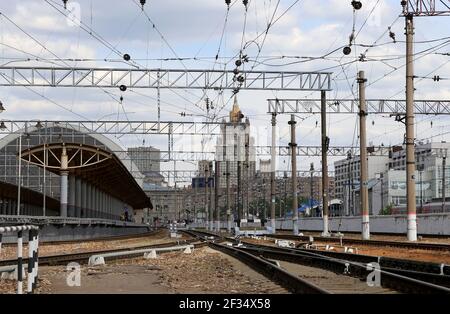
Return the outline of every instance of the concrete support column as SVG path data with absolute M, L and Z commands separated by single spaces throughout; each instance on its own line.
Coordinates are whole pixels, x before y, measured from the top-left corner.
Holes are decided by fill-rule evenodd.
M 109 195 L 105 193 L 105 202 L 106 206 L 105 210 L 106 218 L 109 219 L 110 219 L 110 199 Z
M 103 192 L 103 217 L 108 218 L 108 205 L 106 201 L 107 199 L 106 194 L 107 193 Z
M 74 217 L 80 218 L 81 216 L 81 209 L 82 203 L 81 198 L 82 200 L 81 188 L 82 184 L 81 183 L 81 179 L 79 178 L 75 178 L 75 210 Z
M 5 199 L 3 198 L 1 198 L 1 202 L 2 200 L 0 207 L 0 215 L 5 215 Z
M 113 217 L 114 207 L 114 203 L 113 198 L 110 194 L 109 196 L 109 219 L 112 219 Z
M 115 206 L 116 206 L 114 198 L 110 195 L 109 196 L 109 219 L 113 219 L 113 214 L 115 211 Z
M 96 190 L 97 198 L 97 218 L 101 218 L 101 193 L 100 189 L 97 188 Z
M 6 214 L 8 215 L 12 214 L 10 213 L 11 211 L 11 199 L 5 199 L 7 200 L 6 209 Z
M 109 218 L 108 213 L 109 209 L 108 200 L 108 196 L 105 192 L 104 195 L 104 216 L 107 220 Z
M 97 187 L 93 186 L 93 218 L 97 218 L 97 212 L 98 214 L 97 209 L 98 211 L 97 202 Z
M 100 214 L 100 218 L 104 218 L 104 196 L 103 191 L 99 191 L 99 196 L 100 204 L 99 208 Z
M 68 194 L 68 172 L 66 171 L 61 171 L 60 176 L 60 216 L 63 217 L 67 217 Z
M 114 210 L 112 214 L 113 215 L 113 219 L 115 219 L 117 214 L 120 213 L 120 205 L 119 201 L 115 198 L 114 197 L 115 207 L 114 205 Z
M 81 184 L 81 218 L 86 218 L 87 200 L 87 186 L 85 181 L 82 181 Z
M 13 199 L 11 199 L 10 215 L 14 215 L 18 214 L 16 212 L 17 202 Z
M 86 208 L 87 206 L 86 213 L 86 217 L 92 217 L 92 205 L 91 207 L 92 199 L 92 185 L 89 183 L 87 183 L 86 186 Z
M 91 195 L 90 193 L 91 197 L 91 218 L 95 218 L 95 209 L 96 211 L 95 204 L 95 188 L 91 183 Z
M 97 189 L 97 209 L 98 213 L 97 214 L 97 218 L 102 218 L 102 200 L 101 195 L 102 197 L 101 190 L 99 189 Z
M 68 194 L 69 192 L 68 201 L 68 217 L 74 217 L 75 215 L 75 199 L 76 191 L 75 176 L 71 175 L 69 175 L 69 189 Z

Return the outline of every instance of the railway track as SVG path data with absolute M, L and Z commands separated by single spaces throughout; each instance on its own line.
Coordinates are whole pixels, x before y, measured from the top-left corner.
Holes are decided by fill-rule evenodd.
M 429 238 L 443 239 L 447 239 L 450 240 L 450 235 L 432 234 L 418 234 L 418 237 Z M 371 231 L 370 234 L 376 236 L 403 236 L 403 234 L 401 233 L 385 232 L 375 232 Z M 313 236 L 315 235 L 319 236 L 322 232 L 322 230 L 306 230 L 305 232 L 309 234 L 310 232 Z M 361 236 L 361 231 L 341 231 L 344 233 L 350 235 Z M 292 229 L 281 229 L 277 228 L 277 232 L 284 232 L 287 234 L 292 233 Z M 340 232 L 340 230 L 330 230 L 330 232 L 335 233 Z
M 136 257 L 143 255 L 139 253 L 131 253 L 131 251 L 143 249 L 168 247 L 180 244 L 192 244 L 196 247 L 200 247 L 207 244 L 205 243 L 201 243 L 194 239 L 189 239 L 187 240 L 180 241 L 174 242 L 168 242 L 159 244 L 149 245 L 135 246 L 126 248 L 109 250 L 101 250 L 67 254 L 50 255 L 44 256 L 39 256 L 39 265 L 47 265 L 51 266 L 58 265 L 65 265 L 69 262 L 77 262 L 81 264 L 86 264 L 91 256 L 93 255 L 109 253 L 124 252 L 130 251 L 130 254 L 125 255 L 117 257 L 110 257 L 106 260 L 123 259 Z M 8 266 L 17 264 L 17 259 L 10 259 L 6 260 L 0 260 L 0 266 Z M 24 258 L 22 263 L 26 264 L 28 262 L 28 258 Z
M 363 256 L 360 261 L 353 261 L 346 259 L 342 255 L 328 256 L 317 253 L 310 250 L 290 249 L 259 245 L 245 243 L 245 245 L 235 249 L 237 249 L 259 257 L 300 265 L 314 269 L 320 268 L 320 269 L 334 272 L 335 274 L 348 276 L 356 278 L 360 280 L 365 280 L 371 271 L 367 269 L 367 262 L 374 262 L 374 257 Z M 449 284 L 449 276 L 398 268 L 390 268 L 386 266 L 380 269 L 381 287 L 387 290 L 373 290 L 367 293 L 388 293 L 394 291 L 410 293 L 450 293 Z M 333 291 L 353 291 L 355 288 L 361 291 L 361 287 L 353 283 L 353 285 L 348 285 L 349 280 L 344 280 L 340 277 L 324 283 L 329 289 L 333 289 L 333 281 L 338 287 Z M 216 241 L 223 238 L 210 232 L 198 231 L 189 231 L 188 234 L 202 238 L 206 238 Z M 371 260 L 362 261 L 363 258 L 371 258 Z M 229 238 L 227 240 L 235 242 L 235 239 Z M 341 283 L 346 281 L 347 285 Z M 397 263 L 396 267 L 401 267 Z M 331 276 L 321 276 L 327 278 Z M 291 264 L 290 268 L 294 268 Z
M 328 294 L 329 292 L 311 283 L 296 276 L 277 266 L 265 259 L 246 252 L 242 249 L 212 242 L 209 242 L 209 246 L 212 248 L 234 257 L 275 282 L 276 282 L 290 291 L 299 294 Z
M 367 240 L 347 238 L 342 238 L 342 245 L 362 245 L 384 247 L 392 247 L 412 249 L 434 250 L 445 251 L 450 251 L 450 244 L 439 243 L 417 242 L 402 242 L 396 241 L 374 240 Z M 267 236 L 267 237 L 279 239 L 298 241 L 309 241 L 310 237 L 308 236 L 300 236 L 284 234 L 272 234 Z M 340 243 L 340 238 L 332 237 L 314 237 L 314 241 L 331 243 Z

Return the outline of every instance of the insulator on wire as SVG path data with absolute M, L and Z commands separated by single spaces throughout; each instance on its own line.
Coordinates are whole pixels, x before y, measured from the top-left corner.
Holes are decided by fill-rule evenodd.
M 242 65 L 242 61 L 239 59 L 235 61 L 235 65 L 238 67 Z
M 234 74 L 237 75 L 239 74 L 239 69 L 237 68 L 236 67 L 233 71 Z
M 129 54 L 125 54 L 124 53 L 123 58 L 125 61 L 129 61 L 131 58 Z
M 436 74 L 433 78 L 433 82 L 434 80 L 435 82 L 440 80 L 440 76 L 438 74 L 436 77 Z
M 140 0 L 140 3 L 142 7 L 142 11 L 144 8 L 144 6 L 146 2 L 146 0 Z
M 391 31 L 391 27 L 388 27 L 389 33 L 389 37 L 394 41 L 392 42 L 396 43 L 395 33 Z
M 373 119 L 372 121 L 372 125 L 375 125 L 375 121 Z
M 123 96 L 120 96 L 120 101 L 122 104 L 123 100 Z
M 63 0 L 64 8 L 65 9 L 67 9 L 67 4 L 68 0 Z
M 231 2 L 231 0 L 225 0 L 226 5 L 229 6 L 230 6 Z
M 343 51 L 344 55 L 349 55 L 351 53 L 351 49 L 350 46 L 347 46 L 343 48 Z
M 242 83 L 246 80 L 245 79 L 241 74 L 239 77 L 238 75 L 237 81 L 241 83 Z
M 120 85 L 119 87 L 120 91 L 124 92 L 124 90 L 125 92 L 127 88 L 126 85 Z
M 351 4 L 355 10 L 358 10 L 362 8 L 362 3 L 359 1 L 352 1 Z
M 246 8 L 248 4 L 248 0 L 243 0 L 243 3 Z

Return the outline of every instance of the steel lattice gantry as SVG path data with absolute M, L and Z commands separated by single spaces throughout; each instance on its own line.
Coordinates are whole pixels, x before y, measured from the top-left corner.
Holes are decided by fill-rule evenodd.
M 403 14 L 411 14 L 415 16 L 441 16 L 450 14 L 450 0 L 408 0 Z
M 161 151 L 161 158 L 157 160 L 166 161 L 174 160 L 179 161 L 186 161 L 214 160 L 223 161 L 222 155 L 217 156 L 215 151 L 170 151 Z M 321 156 L 322 152 L 322 146 L 296 146 L 296 155 L 305 157 L 309 156 Z M 330 146 L 327 152 L 328 156 L 347 156 L 349 151 L 355 152 L 359 152 L 359 147 L 355 146 Z M 368 154 L 375 156 L 387 156 L 392 148 L 387 146 L 378 146 L 376 147 L 368 147 Z M 271 156 L 272 150 L 270 146 L 255 146 L 254 151 L 256 156 Z M 290 157 L 290 148 L 287 146 L 276 146 L 276 155 L 280 157 Z
M 39 122 L 42 127 L 57 126 L 81 132 L 85 134 L 123 135 L 130 134 L 155 134 L 178 135 L 220 135 L 220 127 L 222 123 L 218 122 L 201 122 L 189 121 L 185 122 L 163 121 L 94 121 L 45 121 L 15 120 L 2 120 L 0 123 L 0 134 L 9 134 L 30 128 Z
M 321 113 L 321 99 L 268 99 L 268 113 L 282 114 L 295 113 Z M 400 100 L 376 99 L 366 100 L 368 114 L 390 114 L 395 115 L 400 114 L 405 114 L 406 110 L 406 100 Z M 416 114 L 439 115 L 450 115 L 450 100 L 414 100 L 414 109 Z M 327 100 L 327 113 L 332 113 L 351 114 L 359 112 L 359 101 L 352 99 L 341 99 L 337 100 Z
M 123 85 L 130 88 L 206 89 L 224 90 L 236 88 L 235 75 L 233 71 L 181 69 L 135 69 L 113 68 L 81 68 L 59 67 L 0 67 L 0 86 L 39 86 L 62 87 L 93 87 L 114 88 Z M 290 72 L 268 71 L 243 71 L 239 73 L 245 78 L 239 89 L 256 90 L 285 90 L 298 91 L 302 90 L 309 91 L 331 90 L 331 72 Z
M 169 170 L 165 170 L 158 172 L 166 179 L 173 179 L 177 182 L 191 182 L 192 178 L 201 176 L 198 171 L 192 170 L 175 170 L 177 171 Z M 291 171 L 287 171 L 277 170 L 275 173 L 277 178 L 290 178 L 291 174 Z M 310 177 L 311 171 L 309 170 L 297 170 L 297 177 Z M 317 171 L 312 171 L 313 175 L 313 176 L 317 177 L 321 176 L 321 171 L 315 170 Z M 332 176 L 334 175 L 334 171 L 329 171 L 329 175 Z M 225 173 L 222 174 L 225 175 Z

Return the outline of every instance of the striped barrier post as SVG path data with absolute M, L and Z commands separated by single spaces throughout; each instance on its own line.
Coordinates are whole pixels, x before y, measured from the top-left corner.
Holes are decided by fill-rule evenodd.
M 23 267 L 22 252 L 23 248 L 22 247 L 23 243 L 22 234 L 22 230 L 19 230 L 17 236 L 17 259 L 18 263 L 17 274 L 18 285 L 17 286 L 17 291 L 18 295 L 23 293 L 22 288 L 23 290 L 22 281 L 22 275 Z
M 27 293 L 31 293 L 33 292 L 33 288 L 32 284 L 33 284 L 32 278 L 33 266 L 33 261 L 34 245 L 33 230 L 29 230 L 28 245 L 28 265 L 27 284 Z
M 34 287 L 38 286 L 37 285 L 38 279 L 38 260 L 39 242 L 39 232 L 37 228 L 35 231 L 35 243 L 34 268 Z
M 27 281 L 27 293 L 32 293 L 36 285 L 38 271 L 37 267 L 38 253 L 38 231 L 39 227 L 32 225 L 25 225 L 21 226 L 16 226 L 0 227 L 0 242 L 2 237 L 3 233 L 12 232 L 17 232 L 17 267 L 16 271 L 17 275 L 17 294 L 23 294 L 23 231 L 29 231 L 28 244 L 28 261 L 27 274 L 28 272 Z

